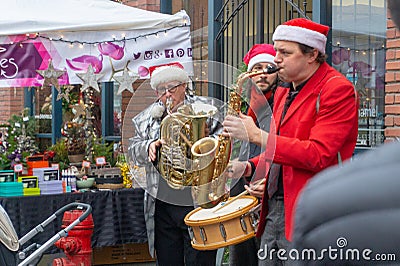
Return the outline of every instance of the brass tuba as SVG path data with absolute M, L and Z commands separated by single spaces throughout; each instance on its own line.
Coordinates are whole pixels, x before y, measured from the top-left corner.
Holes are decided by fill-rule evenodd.
M 158 165 L 158 169 L 161 175 L 167 182 L 169 186 L 175 189 L 182 189 L 186 186 L 191 186 L 193 182 L 193 158 L 191 153 L 191 149 L 194 143 L 206 136 L 207 119 L 216 113 L 217 108 L 211 105 L 205 104 L 199 104 L 193 103 L 180 106 L 177 111 L 166 116 L 162 121 L 160 127 L 160 137 L 163 141 L 159 154 Z
M 193 199 L 198 206 L 205 208 L 210 208 L 215 206 L 220 202 L 229 199 L 229 192 L 226 188 L 226 178 L 224 172 L 228 165 L 231 155 L 231 138 L 219 135 L 218 139 L 206 136 L 206 123 L 207 119 L 216 113 L 217 109 L 213 106 L 206 104 L 189 104 L 179 107 L 175 113 L 170 114 L 162 120 L 160 131 L 160 137 L 163 141 L 159 155 L 158 168 L 162 176 L 172 188 L 178 189 L 182 189 L 186 186 L 191 186 Z M 237 82 L 230 92 L 227 113 L 231 115 L 238 115 L 240 111 L 242 102 L 241 98 L 242 88 L 244 81 L 249 78 L 257 75 L 274 73 L 279 70 L 275 68 L 270 68 L 263 70 L 243 73 L 237 78 Z

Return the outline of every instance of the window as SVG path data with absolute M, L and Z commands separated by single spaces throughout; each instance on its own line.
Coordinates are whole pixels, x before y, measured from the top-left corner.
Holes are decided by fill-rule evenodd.
M 353 83 L 358 93 L 360 102 L 359 111 L 359 130 L 357 142 L 357 149 L 370 149 L 383 143 L 384 139 L 384 86 L 386 51 L 385 47 L 386 39 L 386 1 L 376 0 L 333 0 L 332 5 L 332 65 Z

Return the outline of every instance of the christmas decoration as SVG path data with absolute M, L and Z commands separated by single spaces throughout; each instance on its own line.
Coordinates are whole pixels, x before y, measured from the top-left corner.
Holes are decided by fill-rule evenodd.
M 59 93 L 61 93 L 60 84 L 59 86 L 58 78 L 63 75 L 66 71 L 62 71 L 54 69 L 53 64 L 51 59 L 49 62 L 48 68 L 45 70 L 36 70 L 44 79 L 43 86 L 42 84 L 43 87 L 52 85 L 56 88 Z
M 79 100 L 79 103 L 75 105 L 71 105 L 72 111 L 74 114 L 74 118 L 71 120 L 74 122 L 83 123 L 84 120 L 86 115 L 86 108 L 84 102 L 81 100 Z
M 86 114 L 85 118 L 86 118 L 83 126 L 85 133 L 86 148 L 85 153 L 89 161 L 93 161 L 93 146 L 95 142 L 97 137 L 94 126 L 93 125 L 93 120 L 94 122 L 95 118 L 93 115 L 93 109 L 95 105 L 94 103 L 93 96 L 94 93 L 93 88 L 89 88 L 83 95 L 83 99 L 86 109 Z
M 26 157 L 34 154 L 38 152 L 38 148 L 35 141 L 35 122 L 33 118 L 25 114 L 29 113 L 27 109 L 22 112 L 21 116 L 14 115 L 9 119 L 7 124 L 0 125 L 2 133 L 2 138 L 1 140 L 3 148 L 2 147 L 3 152 L 0 155 L 0 169 L 13 169 L 14 164 L 22 163 L 26 163 Z
M 95 74 L 92 66 L 91 63 L 88 67 L 87 72 L 85 73 L 75 74 L 85 83 L 83 83 L 81 88 L 81 92 L 83 92 L 89 88 L 93 88 L 94 89 L 98 92 L 100 92 L 100 89 L 98 85 L 98 80 L 104 75 L 102 74 Z
M 121 172 L 121 176 L 123 177 L 123 184 L 125 188 L 131 188 L 133 187 L 132 180 L 132 175 L 131 175 L 129 166 L 126 160 L 126 158 L 122 150 L 122 145 L 123 144 L 119 143 L 119 147 L 118 152 L 116 166 L 120 168 Z
M 69 94 L 74 87 L 75 86 L 68 85 L 70 86 L 65 86 L 65 89 L 63 93 L 60 89 L 60 91 L 57 96 L 56 100 L 58 101 L 64 98 L 68 104 L 70 102 L 69 95 Z
M 62 135 L 66 137 L 66 141 L 65 145 L 66 145 L 68 151 L 68 155 L 73 155 L 84 154 L 85 152 L 86 147 L 85 138 L 85 131 L 83 127 L 83 124 L 74 122 L 66 122 L 62 130 Z
M 123 72 L 122 76 L 114 76 L 114 78 L 119 84 L 119 88 L 117 94 L 119 95 L 125 90 L 127 90 L 133 93 L 133 90 L 132 83 L 136 81 L 139 77 L 140 76 L 135 75 L 131 76 L 129 75 L 129 71 L 126 66 L 123 71 Z

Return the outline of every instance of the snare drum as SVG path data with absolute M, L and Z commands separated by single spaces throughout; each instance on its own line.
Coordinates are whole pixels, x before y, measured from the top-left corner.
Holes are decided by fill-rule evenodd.
M 226 202 L 222 202 L 213 208 L 205 209 L 199 207 L 187 214 L 184 220 L 188 228 L 193 248 L 200 250 L 211 250 L 240 243 L 255 236 L 259 216 L 256 210 L 260 206 L 257 206 L 258 202 L 256 198 L 252 196 L 242 196 L 229 203 L 231 199 Z M 221 204 L 225 204 L 226 206 L 222 208 Z

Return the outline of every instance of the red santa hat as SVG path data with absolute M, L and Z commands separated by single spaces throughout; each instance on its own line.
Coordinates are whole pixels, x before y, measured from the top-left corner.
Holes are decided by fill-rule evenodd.
M 274 41 L 288 41 L 297 42 L 317 49 L 323 54 L 325 54 L 325 48 L 327 40 L 327 36 L 329 31 L 329 27 L 312 21 L 304 18 L 297 18 L 288 21 L 278 26 L 273 34 L 272 39 Z
M 155 90 L 159 84 L 172 81 L 178 81 L 184 83 L 189 83 L 190 79 L 187 73 L 184 69 L 183 65 L 177 62 L 166 64 L 154 66 L 149 67 L 150 79 L 150 83 L 151 87 Z
M 274 60 L 275 54 L 276 56 L 276 52 L 274 49 L 273 45 L 269 44 L 255 44 L 248 52 L 243 59 L 244 62 L 247 66 L 247 71 L 250 71 L 255 64 L 260 63 L 270 63 L 275 65 Z

